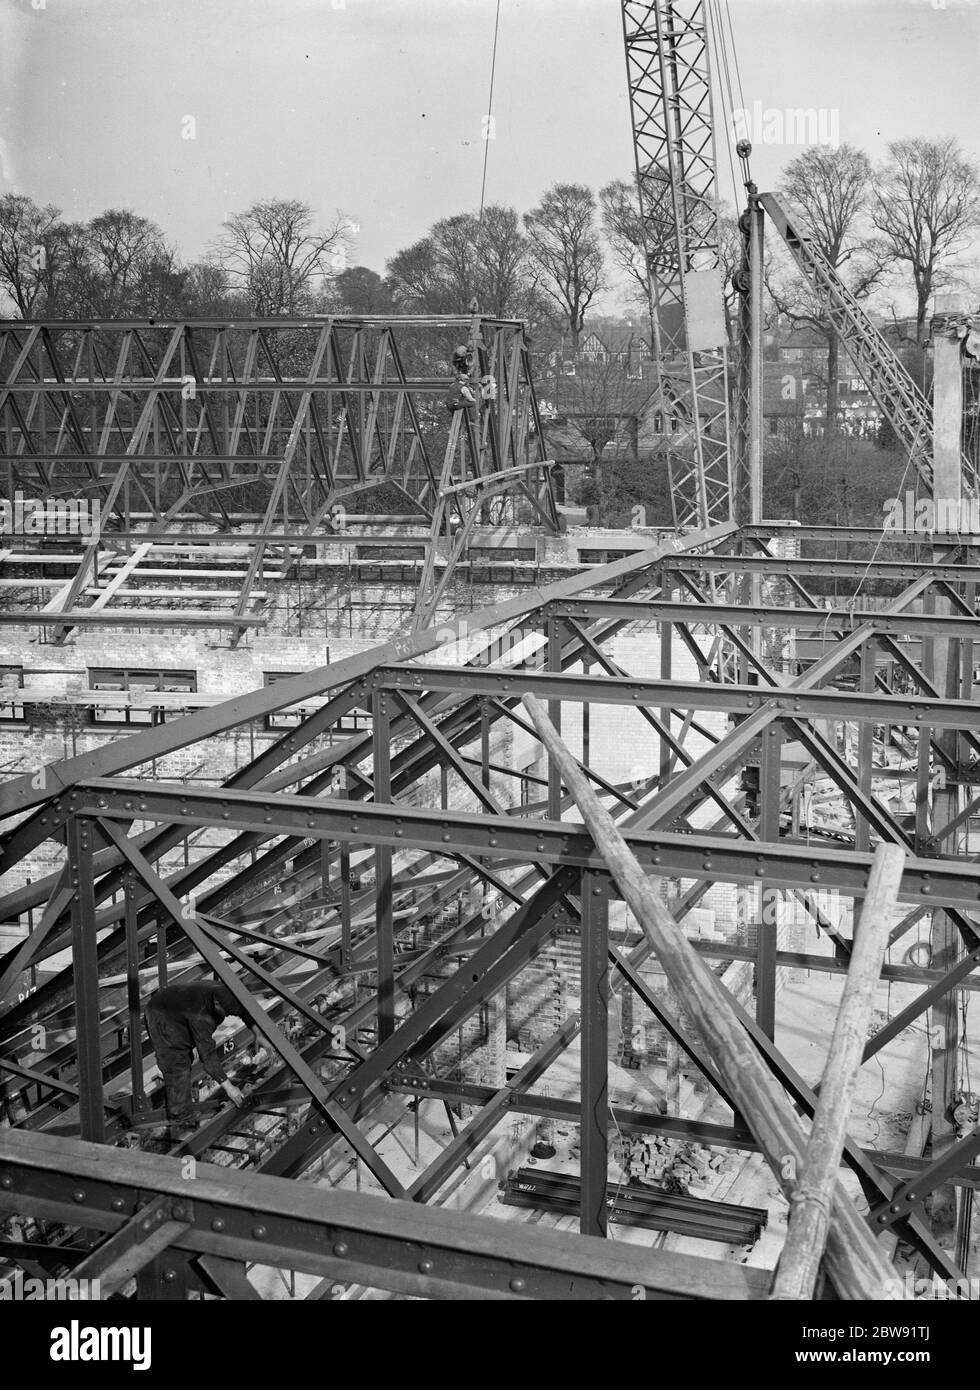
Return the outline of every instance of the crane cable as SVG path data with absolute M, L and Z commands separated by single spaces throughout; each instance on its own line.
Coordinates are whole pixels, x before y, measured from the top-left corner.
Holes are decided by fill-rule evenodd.
M 724 109 L 724 125 L 728 136 L 726 143 L 734 197 L 737 206 L 740 199 L 739 182 L 736 175 L 732 149 L 734 130 L 734 87 L 737 86 L 740 108 L 744 113 L 744 96 L 728 1 L 725 0 L 725 17 L 722 16 L 721 0 L 709 0 L 708 9 L 712 22 L 710 28 L 714 41 L 716 66 L 722 79 L 722 102 Z M 749 181 L 750 175 L 747 156 L 740 156 L 744 184 Z M 734 84 L 732 74 L 733 67 L 735 76 Z
M 478 224 L 482 226 L 484 210 L 489 148 L 493 128 L 492 121 L 493 95 L 501 0 L 496 0 L 496 8 L 492 51 L 490 83 L 486 119 L 486 126 L 483 133 L 485 149 L 484 154 Z

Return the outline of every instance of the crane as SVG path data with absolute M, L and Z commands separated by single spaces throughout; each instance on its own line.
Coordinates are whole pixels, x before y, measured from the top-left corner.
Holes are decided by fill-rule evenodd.
M 723 34 L 712 34 L 708 0 L 621 0 L 640 220 L 646 258 L 653 345 L 664 414 L 672 414 L 683 425 L 684 443 L 666 453 L 674 522 L 680 529 L 761 520 L 762 412 L 762 253 L 764 216 L 782 238 L 844 348 L 856 365 L 923 482 L 932 485 L 932 410 L 922 391 L 827 259 L 776 194 L 759 193 L 749 173 L 750 142 L 740 139 L 737 148 L 749 200 L 739 222 L 744 256 L 733 281 L 740 295 L 734 380 L 730 380 L 722 295 L 711 54 L 723 41 Z M 977 469 L 963 456 L 963 493 L 980 496 Z

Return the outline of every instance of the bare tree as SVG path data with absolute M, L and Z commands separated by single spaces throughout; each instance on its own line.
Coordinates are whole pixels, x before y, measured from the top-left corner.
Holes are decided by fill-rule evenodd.
M 555 404 L 559 417 L 564 419 L 587 446 L 589 467 L 594 476 L 600 462 L 636 457 L 638 449 L 638 432 L 642 418 L 659 398 L 656 374 L 647 360 L 647 349 L 638 336 L 627 352 L 602 354 L 595 362 L 578 355 L 573 376 L 564 374 L 562 361 L 556 357 Z
M 224 232 L 215 248 L 215 258 L 224 270 L 233 289 L 240 291 L 255 314 L 272 315 L 305 312 L 330 276 L 345 269 L 350 226 L 340 213 L 330 228 L 316 228 L 312 207 L 298 200 L 264 199 L 223 223 Z
M 635 181 L 613 180 L 601 189 L 599 195 L 600 218 L 603 231 L 610 248 L 614 263 L 633 283 L 634 288 L 645 307 L 649 306 L 649 281 L 643 224 Z
M 386 274 L 397 306 L 406 312 L 447 312 L 447 297 L 452 297 L 453 291 L 447 287 L 441 277 L 441 268 L 433 236 L 427 236 L 398 252 L 386 263 Z
M 780 183 L 780 191 L 805 224 L 813 242 L 839 275 L 850 266 L 850 288 L 859 298 L 867 294 L 884 271 L 880 259 L 869 259 L 861 254 L 868 249 L 861 239 L 861 219 L 867 205 L 872 173 L 870 161 L 864 152 L 846 144 L 836 147 L 811 147 L 787 165 Z M 837 430 L 840 339 L 813 293 L 793 269 L 788 276 L 767 275 L 767 286 L 778 311 L 793 323 L 807 325 L 818 331 L 827 341 L 826 390 L 826 428 L 829 435 Z
M 912 276 L 916 299 L 917 340 L 921 347 L 925 340 L 928 302 L 936 290 L 958 279 L 953 261 L 969 247 L 972 232 L 980 225 L 980 182 L 976 166 L 962 154 L 954 138 L 930 141 L 920 138 L 890 143 L 888 162 L 878 171 L 873 192 L 871 219 L 879 234 L 882 255 L 907 265 Z
M 534 318 L 542 309 L 542 300 L 537 269 L 532 260 L 530 242 L 522 232 L 520 217 L 515 208 L 499 205 L 486 206 L 476 234 L 479 272 L 477 278 L 476 297 L 482 312 L 504 317 Z
M 0 197 L 0 290 L 10 299 L 21 319 L 30 318 L 45 301 L 48 282 L 50 247 L 60 214 L 58 209 L 50 205 L 40 206 L 24 195 L 7 194 Z
M 558 183 L 546 192 L 535 209 L 525 215 L 524 222 L 532 257 L 541 272 L 541 288 L 568 327 L 573 348 L 577 349 L 586 313 L 596 294 L 605 285 L 602 246 L 595 220 L 597 203 L 591 190 L 583 185 Z
M 151 315 L 179 310 L 182 274 L 174 249 L 167 244 L 163 232 L 156 224 L 128 209 L 110 209 L 90 221 L 85 228 L 84 245 L 76 248 L 76 273 L 80 271 L 83 283 L 76 286 L 86 312 L 101 318 Z
M 493 204 L 484 209 L 482 219 L 468 212 L 435 222 L 427 236 L 396 254 L 387 264 L 388 277 L 396 302 L 412 312 L 465 313 L 474 299 L 482 312 L 499 316 L 530 317 L 538 306 L 537 275 L 529 253 L 529 243 L 521 231 L 519 215 L 514 208 Z

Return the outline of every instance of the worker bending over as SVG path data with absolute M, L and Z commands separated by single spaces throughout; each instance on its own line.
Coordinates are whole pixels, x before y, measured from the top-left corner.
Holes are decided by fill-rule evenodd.
M 227 1077 L 212 1035 L 227 1015 L 242 1017 L 241 1007 L 227 986 L 209 981 L 194 981 L 161 988 L 149 997 L 146 1010 L 146 1024 L 164 1082 L 167 1118 L 175 1128 L 194 1129 L 197 1125 L 191 1098 L 191 1069 L 195 1048 L 206 1072 L 219 1083 L 228 1097 L 238 1106 L 244 1105 L 244 1094 Z

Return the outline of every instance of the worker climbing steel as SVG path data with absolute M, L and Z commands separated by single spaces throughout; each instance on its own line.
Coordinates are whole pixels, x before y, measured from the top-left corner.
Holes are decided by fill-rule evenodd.
M 191 1070 L 195 1048 L 203 1067 L 238 1107 L 246 1100 L 240 1089 L 228 1079 L 213 1038 L 215 1031 L 227 1015 L 241 1016 L 241 1008 L 228 986 L 208 981 L 196 981 L 162 988 L 149 997 L 146 1012 L 147 1029 L 157 1058 L 165 1088 L 167 1118 L 173 1131 L 189 1132 L 197 1127 L 191 1100 Z

